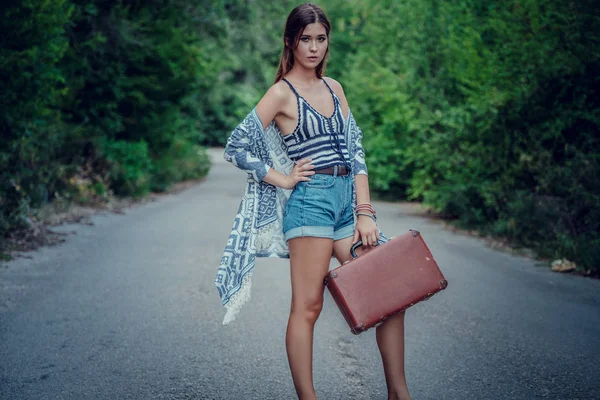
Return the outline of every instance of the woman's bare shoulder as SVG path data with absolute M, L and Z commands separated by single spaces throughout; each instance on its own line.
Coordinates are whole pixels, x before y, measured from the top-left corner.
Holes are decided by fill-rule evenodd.
M 285 82 L 281 81 L 275 83 L 269 88 L 260 101 L 258 105 L 265 105 L 270 108 L 274 108 L 279 111 L 280 107 L 284 105 L 289 99 L 291 94 L 293 95 Z
M 279 81 L 271 86 L 257 105 L 256 109 L 260 119 L 267 125 L 284 109 L 290 98 L 290 91 L 285 82 Z
M 347 118 L 348 112 L 348 108 L 349 108 L 347 99 L 346 99 L 344 91 L 342 86 L 339 82 L 332 78 L 328 77 L 323 77 L 340 100 L 344 114 L 345 118 Z
M 280 80 L 272 85 L 266 92 L 265 97 L 272 99 L 270 100 L 283 101 L 289 97 L 290 93 L 289 87 L 287 85 L 284 81 Z
M 330 77 L 323 77 L 326 81 L 338 96 L 344 96 L 344 91 L 342 85 L 336 80 Z

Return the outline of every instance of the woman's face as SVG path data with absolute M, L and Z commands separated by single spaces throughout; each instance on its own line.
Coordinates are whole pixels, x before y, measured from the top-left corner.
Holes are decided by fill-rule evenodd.
M 301 35 L 297 46 L 294 52 L 294 62 L 299 63 L 306 68 L 316 68 L 321 62 L 325 56 L 328 46 L 328 39 L 325 27 L 319 22 L 307 25 Z

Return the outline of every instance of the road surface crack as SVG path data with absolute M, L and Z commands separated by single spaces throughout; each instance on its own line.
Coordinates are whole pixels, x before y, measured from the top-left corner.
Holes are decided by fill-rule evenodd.
M 341 359 L 339 364 L 344 377 L 346 378 L 344 383 L 346 383 L 348 387 L 348 398 L 357 399 L 367 399 L 365 391 L 366 385 L 364 381 L 364 377 L 361 371 L 361 366 L 358 358 L 352 352 L 353 348 L 352 343 L 350 340 L 341 337 L 338 341 L 338 350 Z

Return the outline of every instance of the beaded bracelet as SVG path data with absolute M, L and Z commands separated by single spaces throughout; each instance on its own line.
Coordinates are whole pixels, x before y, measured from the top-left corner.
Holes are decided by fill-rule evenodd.
M 357 212 L 356 215 L 357 217 L 361 215 L 366 216 L 370 218 L 376 223 L 377 223 L 377 219 L 376 216 L 370 214 L 359 212 Z

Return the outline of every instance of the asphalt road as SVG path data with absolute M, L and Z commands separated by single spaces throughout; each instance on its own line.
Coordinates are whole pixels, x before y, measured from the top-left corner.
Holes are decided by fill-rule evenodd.
M 63 225 L 55 230 L 69 233 L 66 243 L 30 253 L 31 258 L 22 258 L 0 265 L 0 399 L 294 399 L 294 393 L 285 355 L 284 336 L 290 297 L 289 268 L 286 260 L 260 259 L 253 279 L 252 299 L 233 324 L 221 326 L 223 312 L 213 280 L 243 190 L 244 174 L 224 162 L 218 153 L 209 179 L 186 190 L 128 210 L 124 215 L 102 213 L 92 218 L 93 225 Z M 412 228 L 420 230 L 448 280 L 448 289 L 409 310 L 406 317 L 407 378 L 413 399 L 600 399 L 600 281 L 556 274 L 530 260 L 488 248 L 479 239 L 457 235 L 432 222 L 410 213 L 411 207 L 389 203 L 376 203 L 381 229 L 391 237 Z M 319 399 L 386 399 L 385 385 L 373 331 L 353 337 L 328 294 L 325 308 L 316 327 L 314 371 Z

